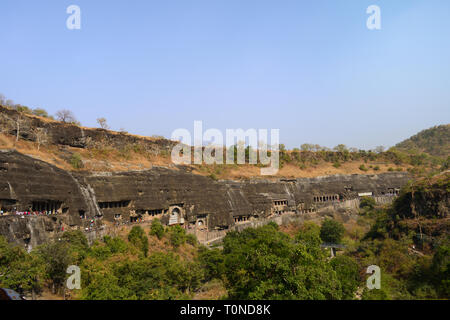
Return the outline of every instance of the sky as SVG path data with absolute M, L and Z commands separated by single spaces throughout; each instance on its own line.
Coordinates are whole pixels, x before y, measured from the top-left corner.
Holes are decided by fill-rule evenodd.
M 450 0 L 368 0 L 277 0 L 114 0 L 42 0 L 38 1 L 0 0 L 0 93 L 20 104 L 44 108 L 52 114 L 61 109 L 70 109 L 84 126 L 97 127 L 96 118 L 105 117 L 113 130 L 124 129 L 132 134 L 170 136 L 175 129 L 185 128 L 192 132 L 195 120 L 203 121 L 203 129 L 280 129 L 280 141 L 290 148 L 298 147 L 305 142 L 331 147 L 341 144 L 368 150 L 380 145 L 391 146 L 426 128 L 450 122 Z M 381 13 L 381 30 L 369 30 L 365 23 L 370 16 L 365 10 L 371 5 L 379 6 Z M 70 15 L 66 11 L 71 4 L 81 8 L 81 30 L 67 29 L 66 22 Z

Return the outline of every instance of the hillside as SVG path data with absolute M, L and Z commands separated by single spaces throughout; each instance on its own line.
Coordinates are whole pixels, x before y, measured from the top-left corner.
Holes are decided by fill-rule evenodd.
M 445 124 L 447 125 L 442 125 L 433 127 L 422 131 L 411 137 L 399 143 L 395 147 L 400 150 L 407 152 L 422 152 L 427 153 L 433 156 L 444 157 L 448 157 L 450 153 L 450 124 Z
M 146 137 L 97 128 L 85 128 L 76 123 L 68 123 L 33 114 L 23 112 L 18 109 L 0 106 L 0 149 L 14 149 L 22 153 L 47 162 L 65 170 L 99 172 L 113 172 L 150 169 L 154 166 L 174 167 L 170 156 L 172 148 L 177 142 L 160 137 Z M 341 174 L 376 174 L 391 171 L 427 172 L 445 167 L 445 162 L 442 157 L 438 158 L 423 153 L 405 152 L 405 148 L 393 148 L 385 152 L 358 150 L 340 145 L 333 150 L 315 145 L 314 148 L 306 148 L 287 150 L 280 144 L 280 169 L 275 177 L 299 178 Z M 210 177 L 215 180 L 220 179 L 246 179 L 260 177 L 261 165 L 236 165 L 209 165 L 188 165 L 193 173 Z M 448 139 L 448 125 L 429 129 L 436 133 L 418 134 L 417 140 L 424 149 L 428 146 L 430 150 L 439 149 L 439 154 L 444 155 L 450 154 Z M 247 162 L 249 150 L 246 151 Z M 432 139 L 428 144 L 427 139 Z

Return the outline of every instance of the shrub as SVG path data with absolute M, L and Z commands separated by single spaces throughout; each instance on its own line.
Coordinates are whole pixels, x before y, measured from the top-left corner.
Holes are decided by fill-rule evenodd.
M 186 242 L 191 245 L 194 246 L 196 246 L 198 242 L 197 237 L 193 234 L 187 234 L 186 237 Z
M 177 225 L 173 227 L 172 227 L 169 232 L 170 237 L 169 235 L 171 245 L 175 248 L 179 248 L 178 247 L 186 242 L 186 233 L 184 229 L 181 226 Z
M 44 109 L 40 108 L 35 108 L 32 112 L 34 115 L 48 118 L 49 116 L 48 112 Z
M 360 201 L 360 208 L 364 208 L 373 209 L 375 207 L 376 203 L 374 198 L 370 197 L 362 197 Z
M 359 169 L 362 171 L 368 171 L 368 170 L 365 166 L 364 164 L 363 164 L 359 166 Z
M 127 251 L 128 247 L 126 242 L 120 238 L 116 237 L 112 238 L 108 236 L 104 236 L 104 241 L 111 252 L 111 253 L 115 254 L 116 253 L 123 253 Z
M 79 169 L 83 167 L 83 162 L 80 154 L 78 153 L 73 153 L 70 159 L 70 163 L 74 169 Z
M 161 223 L 159 219 L 154 219 L 152 222 L 151 226 L 150 235 L 157 236 L 157 238 L 161 240 L 163 238 L 165 231 L 164 227 Z

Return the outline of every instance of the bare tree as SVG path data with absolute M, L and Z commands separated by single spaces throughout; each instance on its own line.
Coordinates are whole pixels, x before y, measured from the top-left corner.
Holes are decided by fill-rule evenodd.
M 4 105 L 5 104 L 6 98 L 3 94 L 0 94 L 0 105 Z
M 101 128 L 106 130 L 110 129 L 109 124 L 108 126 L 106 118 L 102 118 L 104 117 L 100 118 L 97 118 L 97 122 L 100 126 Z
M 11 108 L 15 106 L 15 104 L 13 100 L 9 99 L 7 99 L 4 103 L 6 106 L 11 107 Z
M 375 152 L 378 153 L 380 153 L 384 152 L 385 148 L 384 146 L 378 146 L 375 148 Z
M 57 111 L 55 115 L 57 120 L 66 123 L 78 123 L 78 122 L 72 111 L 66 109 L 62 109 L 62 110 Z
M 38 151 L 40 150 L 40 146 L 43 144 L 47 143 L 47 130 L 44 128 L 39 128 L 37 127 L 33 129 L 33 132 L 36 138 L 36 141 L 38 145 Z
M 19 139 L 21 126 L 24 121 L 23 117 L 22 119 L 22 115 L 19 111 L 15 120 L 16 130 L 16 138 L 15 143 L 17 143 Z

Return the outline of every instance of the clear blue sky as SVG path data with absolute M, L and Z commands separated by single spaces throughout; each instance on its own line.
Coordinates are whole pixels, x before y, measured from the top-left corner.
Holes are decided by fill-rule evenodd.
M 69 0 L 42 1 L 1 0 L 0 8 L 0 92 L 16 102 L 33 107 L 43 107 L 53 114 L 61 108 L 71 109 L 84 126 L 96 126 L 96 118 L 105 116 L 113 129 L 125 128 L 128 132 L 144 135 L 160 134 L 169 137 L 175 128 L 186 128 L 193 131 L 193 120 L 202 120 L 205 128 L 280 128 L 280 141 L 291 148 L 307 142 L 333 147 L 340 143 L 366 149 L 381 145 L 390 146 L 425 128 L 450 122 L 450 1 L 446 0 L 369 0 L 308 0 L 159 0 L 139 1 Z M 369 31 L 366 27 L 366 8 L 372 4 L 380 5 L 382 30 Z M 67 30 L 66 25 L 66 9 L 71 3 L 81 7 L 81 30 Z

